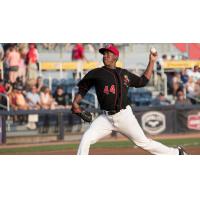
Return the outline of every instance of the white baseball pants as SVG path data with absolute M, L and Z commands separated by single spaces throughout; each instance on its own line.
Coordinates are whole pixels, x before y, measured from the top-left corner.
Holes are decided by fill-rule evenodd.
M 103 114 L 97 117 L 92 123 L 88 130 L 84 133 L 80 143 L 77 155 L 88 155 L 89 151 L 90 145 L 95 143 L 102 138 L 110 134 L 111 134 L 112 130 L 119 132 L 124 135 L 126 136 L 138 146 L 145 150 L 149 151 L 152 154 L 161 154 L 178 155 L 179 153 L 178 149 L 174 148 L 168 147 L 160 143 L 146 137 L 135 116 L 134 115 L 130 106 L 127 106 L 126 109 L 123 109 L 119 112 L 113 115 L 107 115 Z

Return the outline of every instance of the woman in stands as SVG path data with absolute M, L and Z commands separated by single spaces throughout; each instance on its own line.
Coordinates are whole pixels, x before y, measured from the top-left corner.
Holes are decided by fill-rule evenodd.
M 55 106 L 56 104 L 51 94 L 51 92 L 49 88 L 45 86 L 41 89 L 40 98 L 40 102 L 42 110 L 43 109 L 55 109 Z M 44 117 L 44 123 L 42 131 L 42 133 L 47 133 L 49 129 L 49 119 L 50 119 L 48 114 L 45 114 Z
M 37 93 L 40 93 L 42 88 L 44 87 L 43 81 L 41 76 L 38 76 L 36 81 L 36 85 L 35 85 L 37 89 Z
M 20 62 L 20 55 L 16 47 L 15 46 L 11 47 L 7 52 L 6 59 L 6 61 L 9 67 L 9 79 L 12 85 L 13 84 L 16 82 L 16 79 L 18 75 L 19 66 Z
M 45 87 L 42 88 L 40 95 L 40 100 L 42 109 L 55 109 L 55 106 L 56 104 L 51 94 L 51 92 L 49 88 L 45 86 Z

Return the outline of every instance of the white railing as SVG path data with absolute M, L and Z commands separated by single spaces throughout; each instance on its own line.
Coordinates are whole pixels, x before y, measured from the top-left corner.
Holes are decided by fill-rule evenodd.
M 94 106 L 97 110 L 98 106 L 98 102 L 97 95 L 94 93 L 90 92 L 88 93 L 94 96 Z M 72 89 L 72 102 L 74 100 L 76 92 L 78 88 L 77 86 L 73 88 Z

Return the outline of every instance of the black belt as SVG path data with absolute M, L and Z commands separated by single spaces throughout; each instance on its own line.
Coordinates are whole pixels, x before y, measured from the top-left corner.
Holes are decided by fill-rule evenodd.
M 115 110 L 111 110 L 109 111 L 103 110 L 103 113 L 107 115 L 113 115 L 119 112 L 120 111 Z

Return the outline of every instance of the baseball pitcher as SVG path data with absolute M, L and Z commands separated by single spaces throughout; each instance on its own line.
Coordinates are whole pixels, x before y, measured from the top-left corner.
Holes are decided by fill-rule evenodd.
M 82 80 L 78 84 L 79 90 L 73 101 L 72 112 L 78 115 L 87 122 L 91 122 L 92 118 L 91 114 L 81 109 L 79 105 L 81 101 L 92 86 L 94 86 L 96 91 L 100 107 L 103 113 L 94 120 L 87 131 L 83 134 L 78 151 L 77 155 L 85 155 L 89 154 L 90 145 L 95 143 L 102 138 L 108 135 L 113 131 L 116 131 L 126 136 L 136 144 L 136 145 L 153 154 L 167 154 L 182 155 L 186 154 L 182 147 L 174 148 L 168 147 L 160 143 L 146 137 L 136 118 L 128 101 L 128 91 L 129 87 L 137 87 L 135 88 L 143 87 L 147 84 L 151 77 L 153 70 L 153 68 L 158 56 L 155 50 L 150 51 L 149 62 L 144 74 L 140 77 L 128 71 L 128 70 L 116 67 L 116 63 L 119 56 L 119 52 L 116 46 L 112 44 L 110 44 L 105 47 L 98 50 L 103 56 L 103 60 L 104 66 L 100 68 L 97 68 L 88 72 Z

